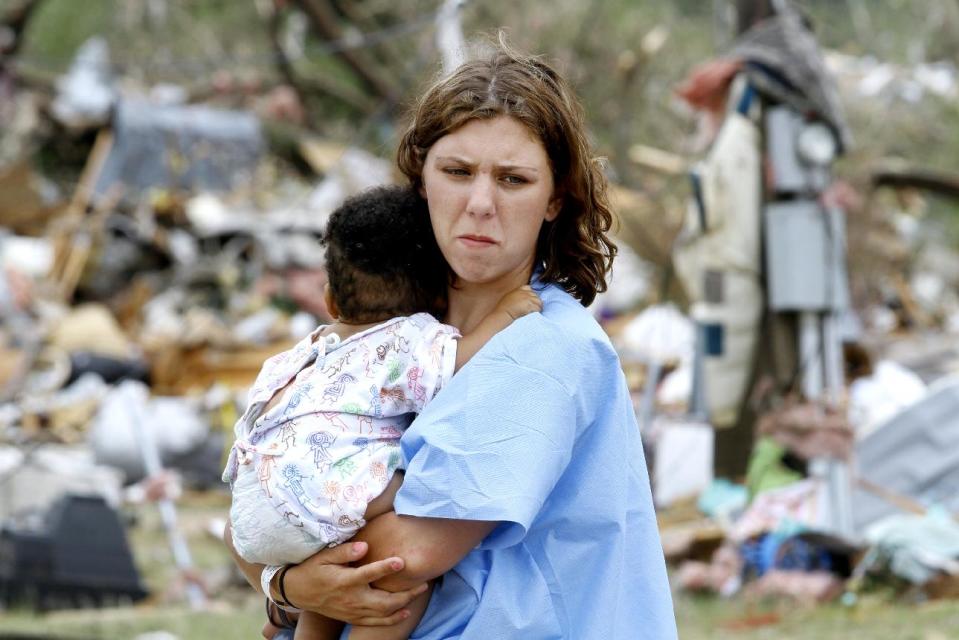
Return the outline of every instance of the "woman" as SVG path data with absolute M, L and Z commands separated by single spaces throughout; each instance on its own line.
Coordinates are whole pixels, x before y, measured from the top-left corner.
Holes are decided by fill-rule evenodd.
M 421 414 L 402 438 L 407 472 L 392 512 L 370 521 L 354 542 L 321 552 L 269 584 L 274 595 L 331 617 L 364 624 L 390 624 L 408 615 L 403 608 L 431 579 L 442 576 L 414 638 L 635 639 L 676 637 L 675 624 L 639 434 L 620 364 L 607 338 L 584 307 L 603 289 L 615 248 L 606 235 L 612 220 L 602 170 L 590 154 L 581 110 L 566 82 L 545 63 L 502 49 L 465 65 L 427 90 L 399 147 L 398 166 L 426 199 L 434 233 L 451 270 L 447 322 L 468 332 L 506 292 L 530 281 L 543 300 L 543 312 L 522 318 L 490 341 Z M 247 564 L 243 570 L 255 584 L 260 570 Z M 347 565 L 364 557 L 372 563 L 356 568 Z

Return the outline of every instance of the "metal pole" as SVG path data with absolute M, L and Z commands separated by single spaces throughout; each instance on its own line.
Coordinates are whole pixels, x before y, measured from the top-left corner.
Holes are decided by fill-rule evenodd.
M 659 361 L 651 358 L 647 363 L 647 378 L 645 382 L 643 394 L 640 407 L 640 424 L 641 432 L 648 434 L 651 427 L 655 411 L 655 391 L 661 371 L 661 365 Z
M 817 400 L 822 397 L 823 385 L 823 364 L 822 343 L 820 315 L 815 312 L 805 311 L 800 313 L 799 342 L 799 348 L 803 395 L 809 400 Z
M 164 497 L 157 501 L 159 513 L 166 532 L 176 565 L 184 576 L 187 599 L 192 609 L 199 610 L 206 606 L 206 597 L 200 586 L 192 580 L 193 563 L 188 546 L 178 528 L 175 504 L 170 498 Z M 142 405 L 138 402 L 131 402 L 137 413 L 135 420 L 141 448 L 141 452 L 147 477 L 158 477 L 163 471 L 158 449 L 152 433 L 142 414 Z

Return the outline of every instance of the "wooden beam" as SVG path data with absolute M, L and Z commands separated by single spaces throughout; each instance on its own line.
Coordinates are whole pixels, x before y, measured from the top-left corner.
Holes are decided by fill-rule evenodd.
M 905 167 L 907 168 L 891 168 L 874 171 L 872 175 L 872 183 L 874 187 L 911 188 L 927 190 L 950 197 L 959 198 L 959 174 L 946 173 L 927 169 Z

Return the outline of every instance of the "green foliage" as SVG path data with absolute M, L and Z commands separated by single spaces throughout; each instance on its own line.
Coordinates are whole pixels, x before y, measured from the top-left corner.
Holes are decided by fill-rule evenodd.
M 545 55 L 563 69 L 582 97 L 598 152 L 608 158 L 618 182 L 649 190 L 652 177 L 636 168 L 627 158 L 628 148 L 635 142 L 680 153 L 696 125 L 689 113 L 677 107 L 674 89 L 696 64 L 720 54 L 732 36 L 728 12 L 734 0 L 678 0 L 672 3 L 647 0 L 543 0 L 519 3 L 514 0 L 473 0 L 463 10 L 464 30 L 472 41 L 483 34 L 493 39 L 501 28 L 516 47 Z M 283 80 L 270 45 L 268 22 L 252 0 L 168 0 L 165 19 L 150 15 L 146 0 L 44 0 L 27 34 L 26 59 L 51 62 L 56 69 L 64 70 L 77 46 L 95 32 L 107 37 L 120 72 L 149 84 L 164 80 L 192 87 L 225 73 L 239 80 L 260 78 L 252 93 Z M 387 41 L 361 50 L 404 97 L 403 104 L 392 104 L 371 95 L 372 112 L 314 87 L 304 95 L 313 126 L 324 136 L 367 147 L 388 158 L 392 153 L 396 128 L 406 106 L 439 69 L 430 15 L 440 0 L 337 0 L 345 33 L 373 34 L 407 24 Z M 819 39 L 827 48 L 899 62 L 936 56 L 959 61 L 959 3 L 949 0 L 871 2 L 867 0 L 797 0 L 813 19 Z M 857 145 L 850 164 L 895 154 L 940 169 L 955 169 L 959 150 L 959 106 L 930 99 L 916 106 L 865 101 L 847 104 Z M 348 65 L 329 53 L 329 44 L 311 33 L 304 40 L 306 56 L 293 61 L 294 73 L 307 84 L 333 86 L 362 95 L 368 89 Z M 661 45 L 653 51 L 649 46 L 651 33 L 661 35 Z M 287 31 L 292 8 L 285 10 L 283 25 Z M 867 8 L 865 14 L 852 11 L 856 5 Z
M 115 8 L 116 0 L 85 0 L 81 2 L 74 0 L 46 0 L 40 5 L 30 23 L 25 36 L 26 45 L 23 51 L 24 56 L 38 58 L 42 65 L 51 70 L 62 71 L 66 70 L 76 49 L 89 38 L 103 32 L 104 25 L 109 24 L 111 15 Z

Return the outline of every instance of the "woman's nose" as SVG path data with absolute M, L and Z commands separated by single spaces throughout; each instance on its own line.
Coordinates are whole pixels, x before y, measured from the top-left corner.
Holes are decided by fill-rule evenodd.
M 470 193 L 466 211 L 470 216 L 484 217 L 491 216 L 495 211 L 495 202 L 494 191 L 495 187 L 491 178 L 483 176 L 479 176 L 470 184 Z

